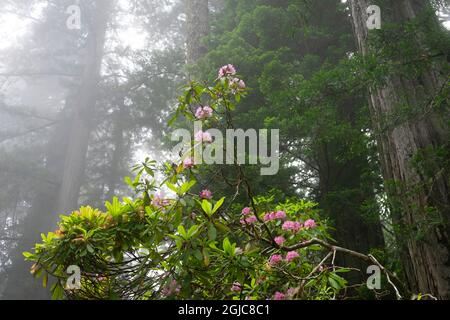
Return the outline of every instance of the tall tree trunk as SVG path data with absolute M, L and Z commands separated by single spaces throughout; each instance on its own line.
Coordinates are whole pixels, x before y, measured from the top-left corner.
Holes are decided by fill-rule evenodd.
M 186 13 L 187 19 L 186 23 L 187 33 L 186 37 L 187 61 L 188 65 L 192 65 L 207 52 L 207 47 L 203 44 L 202 39 L 209 34 L 209 17 L 208 0 L 186 0 Z
M 39 235 L 55 228 L 58 214 L 67 213 L 76 207 L 83 175 L 90 130 L 90 116 L 95 105 L 97 84 L 99 77 L 108 18 L 113 1 L 107 0 L 97 0 L 95 11 L 95 21 L 91 26 L 87 41 L 83 75 L 78 93 L 67 99 L 65 112 L 70 112 L 69 121 L 64 121 L 62 125 L 58 127 L 48 146 L 46 167 L 56 183 L 43 185 L 38 191 L 31 209 L 24 222 L 23 236 L 11 254 L 12 258 L 12 265 L 8 271 L 8 278 L 3 298 L 8 299 L 44 299 L 49 298 L 48 291 L 30 275 L 30 264 L 24 260 L 22 252 L 31 250 L 34 244 L 40 240 Z
M 405 231 L 403 235 L 399 234 L 398 240 L 404 239 L 403 260 L 406 277 L 412 291 L 431 294 L 439 298 L 450 299 L 450 230 L 449 225 L 450 207 L 449 176 L 448 167 L 435 168 L 429 167 L 434 172 L 431 184 L 429 176 L 424 175 L 412 161 L 414 156 L 423 151 L 435 151 L 440 148 L 448 151 L 449 136 L 448 119 L 433 110 L 414 119 L 409 119 L 390 128 L 386 128 L 384 121 L 401 107 L 416 108 L 425 101 L 429 101 L 441 91 L 448 75 L 443 75 L 443 64 L 447 63 L 444 59 L 433 62 L 432 66 L 418 75 L 402 74 L 390 74 L 383 85 L 377 85 L 370 88 L 371 115 L 378 142 L 379 154 L 382 165 L 384 180 L 389 187 L 388 192 L 392 202 L 398 204 L 399 208 L 393 208 L 393 220 Z M 388 16 L 393 23 L 400 24 L 415 18 L 428 7 L 430 1 L 420 0 L 397 0 L 386 2 L 382 8 L 383 26 Z M 373 3 L 367 0 L 350 0 L 350 4 L 355 35 L 360 50 L 365 57 L 377 49 L 370 46 L 368 40 L 371 34 L 365 25 L 368 18 L 366 8 Z M 421 31 L 416 33 L 415 43 L 418 51 L 427 56 L 424 39 L 428 25 L 424 24 Z M 430 216 L 433 212 L 437 221 L 430 221 Z M 448 104 L 444 108 L 448 117 Z
M 122 104 L 119 109 L 114 115 L 113 126 L 112 141 L 114 148 L 112 155 L 110 167 L 108 174 L 108 191 L 106 196 L 106 200 L 110 200 L 114 197 L 117 187 L 121 180 L 121 172 L 122 164 L 126 150 L 124 133 L 125 129 L 123 124 L 125 115 L 125 105 Z
M 72 104 L 73 119 L 71 126 L 70 137 L 65 161 L 61 186 L 58 199 L 58 211 L 66 213 L 75 209 L 78 205 L 79 194 L 84 174 L 85 164 L 90 132 L 92 127 L 91 120 L 94 110 L 96 102 L 97 84 L 100 78 L 100 72 L 103 55 L 103 50 L 109 13 L 112 2 L 109 0 L 100 0 L 96 2 L 96 14 L 94 14 L 95 19 L 92 23 L 92 28 L 91 33 L 88 37 L 84 72 L 81 86 Z

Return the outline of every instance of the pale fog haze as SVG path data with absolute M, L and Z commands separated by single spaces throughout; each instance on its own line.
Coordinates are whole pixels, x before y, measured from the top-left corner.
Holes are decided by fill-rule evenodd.
M 450 137 L 449 120 L 450 6 L 448 0 L 361 1 L 357 0 L 0 0 L 0 300 L 84 299 L 89 300 L 313 300 L 450 299 L 448 260 L 450 253 Z M 262 168 L 270 166 L 260 155 L 252 161 L 249 144 L 262 144 L 242 136 L 240 153 L 229 162 L 199 163 L 192 150 L 200 146 L 220 160 L 235 149 L 216 148 L 218 131 L 236 129 L 277 132 L 268 143 L 268 156 L 277 161 L 276 172 L 264 176 Z M 193 139 L 181 149 L 174 149 L 173 131 L 182 127 Z M 204 132 L 195 132 L 193 121 L 201 121 Z M 369 278 L 368 270 L 379 271 L 379 278 Z

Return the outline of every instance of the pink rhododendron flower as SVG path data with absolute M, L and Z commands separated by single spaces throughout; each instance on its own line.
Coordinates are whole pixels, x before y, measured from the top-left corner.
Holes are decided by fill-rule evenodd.
M 231 291 L 235 292 L 239 292 L 242 291 L 242 286 L 239 282 L 235 282 L 235 284 L 234 282 L 231 288 Z
M 181 287 L 177 282 L 176 280 L 172 280 L 162 291 L 162 295 L 165 296 L 170 296 L 174 294 L 179 294 L 180 290 L 181 292 Z
M 251 213 L 251 208 L 247 207 L 245 207 L 246 208 L 243 208 L 241 213 L 243 214 L 241 215 L 247 215 Z
M 286 241 L 284 237 L 283 236 L 279 236 L 274 239 L 274 240 L 276 244 L 280 246 Z
M 212 192 L 210 190 L 206 189 L 205 189 L 200 192 L 200 198 L 203 199 L 212 199 Z
M 165 207 L 169 205 L 170 203 L 170 201 L 166 199 L 163 199 L 162 196 L 158 195 L 155 195 L 151 202 L 151 204 L 155 207 L 160 208 L 160 209 Z
M 185 169 L 189 169 L 193 167 L 194 167 L 195 163 L 194 164 L 194 159 L 191 157 L 186 158 L 183 162 L 183 168 Z
M 299 222 L 290 221 L 286 221 L 282 226 L 282 229 L 286 231 L 290 231 L 297 232 L 302 228 L 302 224 Z
M 278 264 L 279 263 L 283 260 L 282 256 L 278 254 L 274 254 L 276 255 L 272 255 L 269 260 L 269 264 L 273 266 L 274 265 Z
M 290 262 L 299 257 L 299 254 L 295 251 L 291 251 L 287 253 L 286 257 L 286 261 L 289 262 Z
M 311 219 L 309 219 L 304 222 L 304 227 L 307 229 L 311 229 L 316 227 L 317 226 L 315 220 Z
M 204 119 L 211 117 L 213 113 L 213 109 L 210 107 L 208 106 L 204 106 L 206 107 L 199 107 L 196 111 L 195 115 L 197 119 L 201 120 Z
M 222 78 L 229 75 L 234 75 L 236 74 L 236 70 L 234 66 L 231 64 L 229 64 L 224 66 L 219 69 L 219 73 L 218 74 L 219 78 Z
M 263 218 L 265 222 L 271 221 L 276 219 L 275 213 L 271 212 L 272 213 L 266 213 Z
M 212 142 L 212 138 L 211 134 L 207 132 L 200 131 L 195 134 L 195 141 L 200 142 L 205 142 L 210 143 Z
M 256 223 L 258 221 L 256 217 L 257 216 L 252 215 L 254 216 L 251 216 L 245 219 L 246 223 L 251 224 Z
M 284 294 L 280 292 L 276 292 L 274 295 L 274 300 L 285 300 L 285 294 Z
M 286 213 L 283 211 L 279 211 L 275 213 L 275 215 L 276 219 L 285 219 L 286 217 Z
M 246 87 L 246 85 L 244 81 L 238 78 L 233 78 L 230 82 L 230 84 L 229 84 L 233 94 L 237 93 L 239 91 L 243 91 Z
M 203 109 L 203 111 L 207 117 L 211 117 L 213 114 L 213 109 L 209 106 L 204 106 Z

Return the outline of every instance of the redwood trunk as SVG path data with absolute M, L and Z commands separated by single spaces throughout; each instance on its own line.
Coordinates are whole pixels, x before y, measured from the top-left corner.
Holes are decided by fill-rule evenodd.
M 439 298 L 450 299 L 450 252 L 449 207 L 450 203 L 448 167 L 436 168 L 432 184 L 412 162 L 414 155 L 423 150 L 435 150 L 440 147 L 448 150 L 449 137 L 448 132 L 448 119 L 432 110 L 427 114 L 387 128 L 383 122 L 405 102 L 409 108 L 417 107 L 421 102 L 431 99 L 437 95 L 443 87 L 445 79 L 442 66 L 446 61 L 438 58 L 429 69 L 416 76 L 397 74 L 388 76 L 386 84 L 370 87 L 370 95 L 371 115 L 378 142 L 379 154 L 382 165 L 384 179 L 387 185 L 392 186 L 388 189 L 391 202 L 398 204 L 400 208 L 393 208 L 394 220 L 405 232 L 397 238 L 403 247 L 403 261 L 406 277 L 411 289 L 415 293 L 427 293 Z M 397 0 L 387 2 L 382 9 L 383 24 L 387 23 L 387 16 L 394 23 L 402 23 L 415 18 L 426 8 L 429 2 L 424 0 Z M 366 8 L 373 3 L 367 0 L 350 0 L 355 35 L 360 51 L 366 56 L 372 53 L 373 48 L 369 46 L 368 39 L 371 35 L 366 26 L 367 17 Z M 423 50 L 423 54 L 427 55 L 425 45 L 421 38 L 425 33 L 418 32 L 416 39 L 417 50 Z M 430 208 L 434 208 L 441 222 L 435 224 L 429 223 Z M 427 231 L 421 237 L 417 236 L 425 220 Z
M 186 26 L 187 30 L 186 41 L 187 62 L 190 66 L 193 64 L 207 52 L 207 47 L 202 41 L 203 38 L 209 34 L 209 17 L 208 0 L 186 0 L 186 17 L 187 15 Z

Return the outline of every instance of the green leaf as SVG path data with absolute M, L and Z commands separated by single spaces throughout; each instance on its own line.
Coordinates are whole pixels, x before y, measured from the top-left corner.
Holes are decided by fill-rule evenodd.
M 330 277 L 328 280 L 330 284 L 334 289 L 338 290 L 342 289 L 341 288 L 338 282 L 334 279 Z
M 31 258 L 32 256 L 33 258 L 33 254 L 29 252 L 23 252 L 22 254 L 27 260 Z
M 222 198 L 215 203 L 217 204 L 215 204 L 213 209 L 212 210 L 212 214 L 214 214 L 221 207 L 225 199 L 225 197 Z
M 232 246 L 229 239 L 228 238 L 227 236 L 225 239 L 224 237 L 223 244 L 223 248 L 224 252 L 229 253 L 227 254 L 231 255 L 233 254 L 232 250 Z
M 46 288 L 47 288 L 48 280 L 48 274 L 46 271 L 43 276 L 42 283 L 43 287 Z
M 92 254 L 93 252 L 94 254 L 94 248 L 91 246 L 93 245 L 87 244 L 87 248 L 86 246 L 88 252 Z
M 198 249 L 194 251 L 194 255 L 197 260 L 201 261 L 203 260 L 203 256 L 200 250 L 198 250 Z
M 145 172 L 149 175 L 153 177 L 154 177 L 154 172 L 151 168 L 146 165 L 144 165 Z
M 127 175 L 124 179 L 124 182 L 129 186 L 132 188 L 134 188 L 133 182 L 132 181 L 130 177 L 128 176 Z
M 347 268 L 338 268 L 340 269 L 336 269 L 335 272 L 336 273 L 346 273 L 351 271 L 351 269 Z
M 179 190 L 176 186 L 169 182 L 166 182 L 166 185 L 169 189 L 178 194 Z
M 192 238 L 198 231 L 199 230 L 199 226 L 198 225 L 194 225 L 190 227 L 187 233 L 187 235 L 188 239 Z
M 208 228 L 208 238 L 211 242 L 212 241 L 216 240 L 217 236 L 217 231 L 213 224 L 210 224 Z
M 58 300 L 63 298 L 64 296 L 64 290 L 62 286 L 59 282 L 58 282 L 54 284 L 51 290 L 52 292 L 52 299 L 54 300 Z
M 215 221 L 214 223 L 215 227 L 221 231 L 222 232 L 223 232 L 227 233 L 231 231 L 229 227 L 224 224 L 220 222 Z
M 345 287 L 347 283 L 347 280 L 346 280 L 335 273 L 330 273 L 329 278 L 329 282 L 330 284 L 333 288 L 338 290 L 341 289 Z
M 179 234 L 186 240 L 188 239 L 188 236 L 186 231 L 183 225 L 179 225 L 177 229 Z
M 180 196 L 183 195 L 189 191 L 196 183 L 196 181 L 194 180 L 193 180 L 183 183 L 179 191 L 179 194 Z
M 212 214 L 212 205 L 208 200 L 204 199 L 203 200 L 201 204 L 203 211 L 209 216 L 213 215 Z
M 177 237 L 175 241 L 176 245 L 178 250 L 181 250 L 183 242 L 181 238 Z
M 202 252 L 203 254 L 203 261 L 205 266 L 208 267 L 210 263 L 209 252 L 207 248 L 203 248 Z

